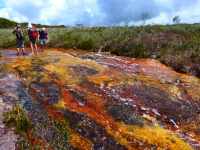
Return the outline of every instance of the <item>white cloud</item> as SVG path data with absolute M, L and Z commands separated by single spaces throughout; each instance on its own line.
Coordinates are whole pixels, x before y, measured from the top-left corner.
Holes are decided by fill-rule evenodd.
M 23 21 L 24 22 L 28 21 L 28 18 L 15 11 L 12 10 L 12 8 L 4 8 L 0 10 L 0 17 L 6 18 L 12 20 L 12 21 L 21 22 Z M 11 14 L 16 14 L 14 15 Z
M 152 22 L 158 24 L 165 24 L 168 22 L 172 23 L 173 17 L 179 15 L 181 19 L 181 23 L 194 23 L 200 21 L 199 17 L 200 9 L 200 0 L 175 0 L 177 1 L 171 0 L 139 0 L 141 1 L 133 0 L 74 0 L 36 0 L 32 1 L 22 0 L 14 1 L 16 0 L 3 0 L 6 8 L 0 9 L 0 16 L 14 21 L 21 22 L 27 22 L 44 24 L 49 25 L 73 25 L 77 24 L 92 25 L 122 25 L 126 21 L 130 21 L 131 24 L 141 25 L 141 14 L 145 12 L 150 13 L 145 24 L 151 24 Z
M 149 20 L 147 20 L 146 24 L 163 24 L 164 25 L 173 23 L 171 21 L 166 14 L 162 13 L 157 17 L 153 18 Z
M 181 21 L 179 22 L 184 23 L 200 23 L 200 19 L 199 17 L 200 11 L 199 7 L 200 9 L 200 1 L 194 5 L 190 5 L 184 8 L 183 8 L 179 11 L 177 13 L 180 17 Z

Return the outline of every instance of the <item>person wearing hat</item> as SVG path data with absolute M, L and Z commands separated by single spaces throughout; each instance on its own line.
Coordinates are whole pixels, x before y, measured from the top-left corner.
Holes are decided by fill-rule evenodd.
M 34 54 L 33 50 L 33 46 L 35 46 L 36 52 L 37 55 L 38 53 L 38 51 L 36 38 L 38 37 L 39 40 L 39 35 L 37 34 L 38 30 L 39 29 L 37 29 L 30 24 L 32 23 L 28 23 L 28 27 L 27 32 L 29 36 L 29 41 L 31 48 L 31 53 L 29 54 Z M 36 33 L 36 37 L 32 37 L 33 32 L 35 35 Z
M 19 25 L 16 27 L 15 27 L 14 31 L 11 33 L 16 34 L 16 38 L 17 36 L 16 40 L 17 54 L 18 56 L 19 54 L 19 50 L 21 46 L 23 53 L 24 56 L 25 54 L 24 45 L 23 30 L 21 30 L 21 26 Z
M 46 31 L 44 27 L 43 27 L 41 31 L 39 33 L 40 37 L 39 35 L 38 41 L 39 43 L 39 37 L 40 39 L 40 46 L 42 53 L 43 51 L 43 44 L 44 46 L 45 52 L 48 52 L 46 51 L 47 47 L 47 44 L 49 41 L 48 33 Z

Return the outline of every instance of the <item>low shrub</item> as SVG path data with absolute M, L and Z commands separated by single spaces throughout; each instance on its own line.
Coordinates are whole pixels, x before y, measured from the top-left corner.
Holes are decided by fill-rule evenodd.
M 4 115 L 4 122 L 10 127 L 14 127 L 14 128 L 16 132 L 17 133 L 21 133 L 26 132 L 26 134 L 31 127 L 31 123 L 27 115 L 27 112 L 20 106 L 22 105 L 16 105 L 18 106 L 13 106 L 13 109 L 11 110 L 9 110 L 5 108 L 3 115 Z
M 33 135 L 41 139 L 47 143 L 48 143 L 49 146 L 56 148 L 62 149 L 66 147 L 68 141 L 70 136 L 69 137 L 70 132 L 69 127 L 69 123 L 64 120 L 53 120 L 53 121 L 37 126 L 35 126 L 33 130 L 34 130 Z
M 36 126 L 33 129 L 33 126 L 29 118 L 28 119 L 28 114 L 26 110 L 20 105 L 15 105 L 17 106 L 13 106 L 12 110 L 6 108 L 5 107 L 3 112 L 4 120 L 7 126 L 13 129 L 15 133 L 19 135 L 18 139 L 17 144 L 16 143 L 18 149 L 42 150 L 45 146 L 46 147 L 57 149 L 66 149 L 67 143 L 70 137 L 69 135 L 70 135 L 69 125 L 68 121 L 62 120 L 55 120 Z M 32 142 L 35 141 L 34 143 Z

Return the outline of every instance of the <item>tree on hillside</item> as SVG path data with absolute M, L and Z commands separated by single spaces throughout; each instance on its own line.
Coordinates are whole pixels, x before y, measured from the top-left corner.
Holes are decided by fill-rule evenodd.
M 17 22 L 11 21 L 5 18 L 1 18 L 0 16 L 0 28 L 8 28 L 17 26 L 18 23 Z
M 147 11 L 146 13 L 144 13 L 141 15 L 142 19 L 142 25 L 144 26 L 147 18 L 149 14 L 148 13 Z
M 179 16 L 175 16 L 173 19 L 174 24 L 179 24 L 180 22 L 180 16 L 178 15 Z

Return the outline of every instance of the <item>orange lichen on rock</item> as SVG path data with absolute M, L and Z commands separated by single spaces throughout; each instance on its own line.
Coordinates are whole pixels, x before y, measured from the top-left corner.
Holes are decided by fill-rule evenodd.
M 199 118 L 200 80 L 192 76 L 183 75 L 175 72 L 162 64 L 156 60 L 146 59 L 134 59 L 119 57 L 115 57 L 102 59 L 98 59 L 90 61 L 78 58 L 56 51 L 50 51 L 47 55 L 27 56 L 26 59 L 14 59 L 14 57 L 7 61 L 18 73 L 21 79 L 42 99 L 42 103 L 45 107 L 47 114 L 53 118 L 60 119 L 66 119 L 63 114 L 65 110 L 76 115 L 82 115 L 86 116 L 94 122 L 98 124 L 97 126 L 102 128 L 103 136 L 108 135 L 117 142 L 129 149 L 143 149 L 147 148 L 179 150 L 186 149 L 200 148 L 199 135 Z M 68 142 L 79 149 L 91 149 L 94 143 L 74 130 L 72 134 L 73 138 Z
M 75 132 L 72 131 L 71 135 L 70 133 L 71 139 L 69 140 L 69 144 L 76 148 L 81 149 L 88 150 L 92 150 L 93 143 L 79 134 Z

